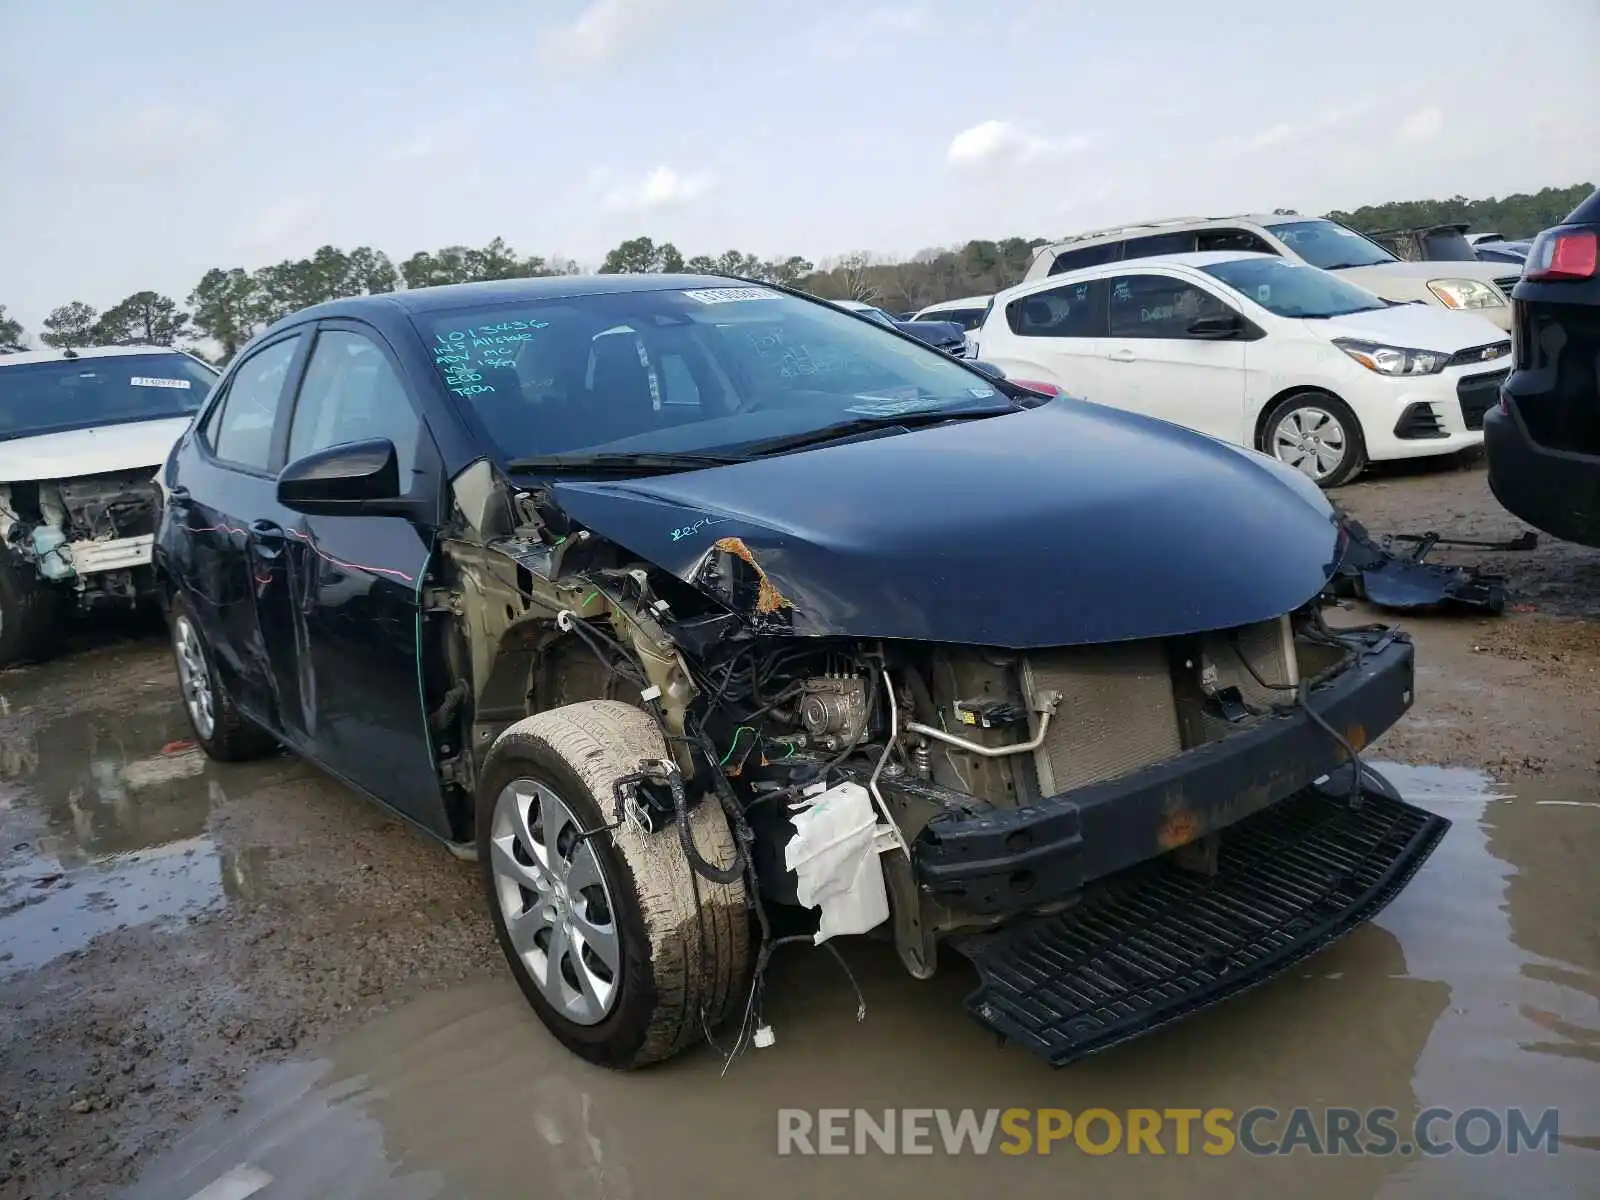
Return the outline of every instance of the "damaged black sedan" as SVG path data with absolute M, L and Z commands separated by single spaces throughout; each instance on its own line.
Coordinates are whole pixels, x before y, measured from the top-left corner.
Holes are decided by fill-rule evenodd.
M 1382 627 L 1330 628 L 1320 602 L 1346 541 L 1319 489 L 1292 469 L 1172 425 L 1014 386 L 902 336 L 786 290 L 711 277 L 621 275 L 464 285 L 337 301 L 280 321 L 241 353 L 165 466 L 157 550 L 183 694 L 198 739 L 213 757 L 233 760 L 289 746 L 479 863 L 489 910 L 512 973 L 547 1027 L 578 1055 L 617 1068 L 664 1059 L 731 1022 L 728 1051 L 771 1040 L 763 1015 L 768 959 L 855 933 L 885 937 L 917 978 L 953 950 L 977 964 L 974 1019 L 1058 1065 L 1122 1041 L 1265 980 L 1370 917 L 1404 885 L 1446 826 L 1402 801 L 1359 755 L 1412 704 L 1413 647 Z

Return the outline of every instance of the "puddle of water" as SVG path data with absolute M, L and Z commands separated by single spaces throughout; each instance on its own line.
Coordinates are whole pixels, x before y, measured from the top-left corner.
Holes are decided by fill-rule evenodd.
M 1390 1106 L 1407 1122 L 1426 1106 L 1559 1108 L 1564 1137 L 1600 1134 L 1600 921 L 1590 879 L 1600 840 L 1594 780 L 1509 790 L 1470 770 L 1384 767 L 1406 795 L 1456 822 L 1433 858 L 1380 918 L 1277 982 L 1164 1031 L 1058 1072 L 992 1042 L 960 1010 L 973 978 L 953 959 L 929 982 L 908 979 L 885 947 L 862 943 L 845 949 L 870 1008 L 858 1025 L 850 986 L 827 957 L 798 954 L 775 961 L 767 995 L 777 1046 L 745 1056 L 722 1078 L 722 1058 L 705 1048 L 665 1067 L 628 1075 L 587 1067 L 547 1035 L 509 981 L 443 991 L 372 1021 L 329 1047 L 324 1058 L 259 1072 L 237 1117 L 194 1133 L 148 1172 L 127 1200 L 191 1195 L 243 1162 L 274 1176 L 260 1200 L 339 1197 L 420 1200 L 433 1197 L 730 1197 L 841 1194 L 1018 1197 L 1117 1194 L 1379 1196 L 1591 1195 L 1600 1157 L 1569 1140 L 1555 1156 L 1468 1158 L 1087 1156 L 1069 1147 L 1050 1156 L 778 1157 L 777 1109 L 793 1108 L 1190 1107 Z
M 49 710 L 32 680 L 0 697 L 0 977 L 41 966 L 120 926 L 170 922 L 219 903 L 250 869 L 249 857 L 224 853 L 204 834 L 210 807 L 222 795 L 200 751 L 184 741 L 189 730 L 175 701 L 168 701 L 129 712 L 81 707 L 70 713 Z

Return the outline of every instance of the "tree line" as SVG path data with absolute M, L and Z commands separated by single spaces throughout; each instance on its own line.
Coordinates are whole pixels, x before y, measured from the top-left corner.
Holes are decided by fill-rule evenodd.
M 196 340 L 207 339 L 219 347 L 224 363 L 259 329 L 300 308 L 338 298 L 445 284 L 579 273 L 576 261 L 520 254 L 498 237 L 479 249 L 459 245 L 415 253 L 396 266 L 384 252 L 364 245 L 347 251 L 328 244 L 304 259 L 285 261 L 250 271 L 240 266 L 207 270 L 183 303 L 150 290 L 138 291 L 102 312 L 79 300 L 58 307 L 45 318 L 38 340 L 51 347 L 154 343 L 199 351 Z M 626 240 L 605 255 L 600 273 L 683 272 L 737 276 L 794 287 L 823 298 L 865 300 L 902 313 L 940 301 L 997 291 L 1020 280 L 1045 237 L 972 240 L 959 247 L 931 248 L 899 261 L 860 251 L 817 264 L 797 254 L 768 259 L 737 250 L 685 258 L 675 245 L 643 236 Z M 1363 232 L 1463 221 L 1516 239 L 1558 223 L 1595 188 L 1589 183 L 1497 198 L 1402 201 L 1327 215 Z M 0 307 L 0 353 L 26 347 L 25 330 Z

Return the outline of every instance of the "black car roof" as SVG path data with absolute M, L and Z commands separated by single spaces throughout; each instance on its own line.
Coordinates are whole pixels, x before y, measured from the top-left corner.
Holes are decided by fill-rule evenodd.
M 299 311 L 284 320 L 298 323 L 304 319 L 342 316 L 371 318 L 398 310 L 409 315 L 446 311 L 451 309 L 608 294 L 655 291 L 699 287 L 719 287 L 742 282 L 725 277 L 694 274 L 649 274 L 562 275 L 447 285 L 336 299 Z

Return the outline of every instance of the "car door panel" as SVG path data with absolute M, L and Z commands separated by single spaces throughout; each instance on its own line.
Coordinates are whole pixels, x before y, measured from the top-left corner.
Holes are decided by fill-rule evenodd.
M 1041 374 L 1032 368 L 1041 366 L 1047 382 L 1054 382 L 1070 395 L 1095 401 L 1105 382 L 1105 370 L 1098 353 L 1096 334 L 1100 331 L 1104 313 L 1103 280 L 1069 282 L 1031 293 L 1010 302 L 1002 315 L 1011 336 L 1004 339 L 1005 349 L 1006 371 L 1019 379 Z
M 1156 272 L 1121 275 L 1109 282 L 1106 334 L 1097 341 L 1098 355 L 1104 365 L 1104 403 L 1179 424 L 1230 442 L 1248 444 L 1245 422 L 1245 342 L 1237 339 L 1208 339 L 1188 335 L 1187 328 L 1195 317 L 1235 310 L 1218 296 L 1186 280 Z
M 273 654 L 277 692 L 296 705 L 307 751 L 326 767 L 439 836 L 450 837 L 420 681 L 418 636 L 422 585 L 436 530 L 408 517 L 368 514 L 340 516 L 298 514 L 274 503 L 273 515 L 282 528 L 284 586 L 274 592 L 266 625 L 277 639 Z M 290 458 L 346 442 L 386 436 L 396 443 L 407 494 L 426 500 L 437 496 L 442 474 L 438 454 L 389 351 L 373 331 L 345 322 L 323 324 L 301 383 L 289 436 Z
M 279 727 L 269 652 L 262 639 L 256 600 L 260 587 L 252 544 L 251 521 L 274 500 L 273 474 L 282 401 L 303 362 L 305 336 L 294 332 L 255 350 L 233 370 L 213 407 L 186 439 L 184 481 L 177 503 L 194 569 L 181 577 L 193 581 L 188 593 L 224 686 L 242 710 L 275 729 Z

